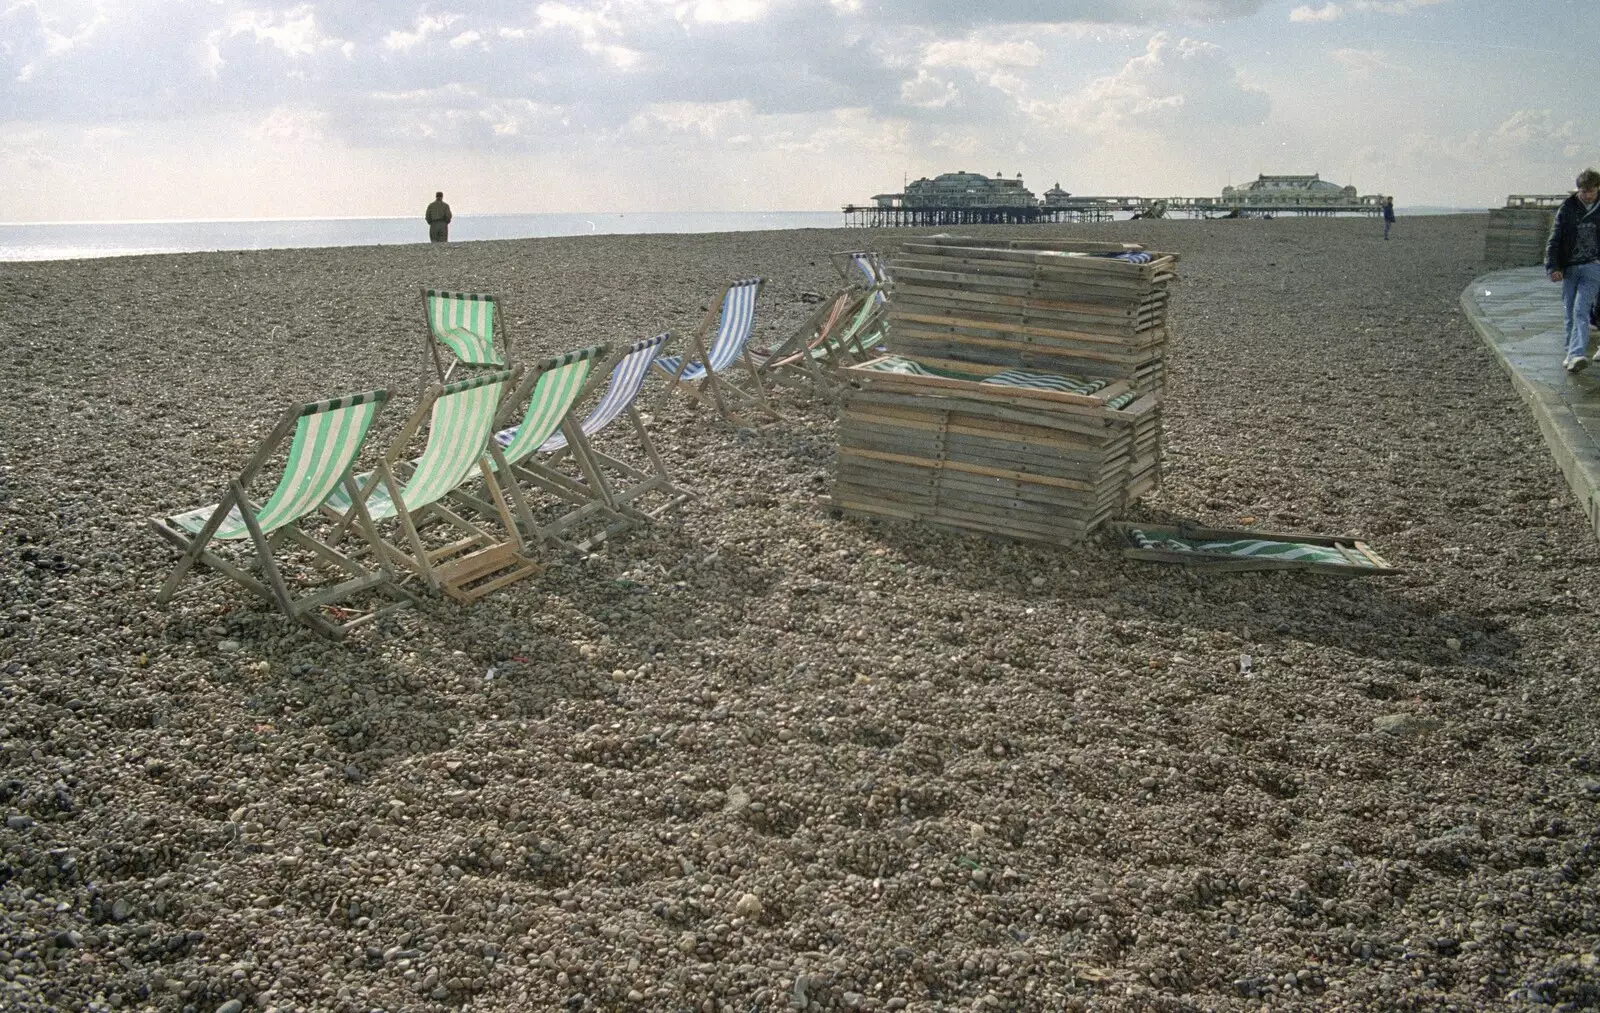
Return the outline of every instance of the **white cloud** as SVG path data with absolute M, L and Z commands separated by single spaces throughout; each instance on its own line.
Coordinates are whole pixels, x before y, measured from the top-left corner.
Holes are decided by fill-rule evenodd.
M 957 99 L 959 92 L 953 83 L 930 74 L 926 69 L 921 69 L 915 78 L 902 83 L 900 93 L 902 100 L 913 106 L 924 109 L 937 109 L 945 107 Z
M 454 49 L 462 49 L 481 42 L 482 38 L 481 33 L 475 30 L 470 30 L 461 33 L 451 39 L 449 45 Z
M 742 131 L 750 116 L 751 111 L 748 102 L 738 100 L 715 103 L 673 102 L 651 103 L 628 123 L 629 131 L 638 134 L 666 133 L 675 134 L 692 134 L 707 140 L 730 137 L 737 131 Z
M 760 0 L 696 0 L 696 2 L 678 4 L 676 10 L 679 20 L 715 24 L 749 22 L 758 20 L 766 14 L 767 6 Z
M 383 38 L 383 44 L 386 49 L 393 51 L 409 51 L 425 41 L 428 37 L 442 32 L 459 19 L 454 15 L 433 16 L 424 14 L 417 17 L 411 31 L 392 30 Z
M 1314 8 L 1309 5 L 1302 5 L 1291 10 L 1289 17 L 1290 22 L 1330 22 L 1338 19 L 1343 16 L 1344 10 L 1339 3 L 1329 2 L 1318 8 Z
M 1163 129 L 1177 133 L 1204 132 L 1218 127 L 1255 125 L 1266 119 L 1270 106 L 1266 93 L 1248 83 L 1226 59 L 1220 46 L 1183 37 L 1174 42 L 1166 33 L 1158 33 L 1149 40 L 1145 54 L 1128 61 L 1116 74 L 1096 79 L 1052 109 L 1048 105 L 1034 108 L 1036 113 L 1060 113 L 1080 128 L 1098 133 L 1113 133 L 1131 129 Z
M 289 141 L 297 143 L 321 142 L 324 138 L 324 128 L 328 118 L 325 113 L 312 108 L 279 107 L 272 110 L 269 114 L 246 133 L 254 138 L 272 141 Z
M 1404 69 L 1393 61 L 1389 54 L 1383 51 L 1352 48 L 1343 48 L 1332 51 L 1331 55 L 1353 78 L 1368 79 L 1377 71 L 1391 71 Z

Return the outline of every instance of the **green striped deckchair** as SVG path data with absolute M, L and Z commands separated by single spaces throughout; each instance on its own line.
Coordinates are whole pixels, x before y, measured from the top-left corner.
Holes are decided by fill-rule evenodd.
M 374 471 L 356 478 L 354 498 L 347 488 L 335 489 L 323 504 L 323 511 L 337 522 L 336 539 L 349 527 L 353 505 L 363 507 L 374 523 L 394 519 L 406 548 L 377 534 L 376 548 L 388 561 L 418 574 L 431 590 L 468 602 L 493 589 L 537 571 L 538 567 L 523 556 L 523 543 L 485 452 L 503 396 L 517 371 L 502 370 L 448 383 L 432 384 Z M 449 509 L 443 501 L 470 477 L 476 468 L 508 536 L 503 538 Z M 422 529 L 437 520 L 465 534 L 464 538 L 430 549 L 422 538 Z M 429 431 L 423 455 L 407 462 L 401 459 L 426 422 Z
M 499 311 L 499 297 L 485 294 L 452 292 L 424 288 L 423 292 L 424 310 L 429 333 L 428 344 L 436 372 L 441 382 L 447 382 L 458 366 L 494 369 L 506 368 L 510 358 L 510 342 L 505 322 Z M 495 348 L 497 329 L 502 351 Z M 441 352 L 441 346 L 449 355 L 449 361 Z
M 354 627 L 390 611 L 394 606 L 344 622 L 334 622 L 316 611 L 376 587 L 408 603 L 409 599 L 395 586 L 391 569 L 380 559 L 374 571 L 302 529 L 301 524 L 338 487 L 354 491 L 351 469 L 375 416 L 389 398 L 387 390 L 375 390 L 296 406 L 287 410 L 218 503 L 171 515 L 150 518 L 156 532 L 182 550 L 182 558 L 157 593 L 158 602 L 170 602 L 185 576 L 198 561 L 278 605 L 285 614 L 331 636 L 342 636 Z M 286 542 L 307 550 L 320 562 L 349 575 L 343 582 L 295 597 L 276 557 Z M 291 432 L 292 437 L 282 473 L 268 500 L 258 505 L 248 491 Z M 247 541 L 255 552 L 252 559 L 230 559 L 219 555 L 220 543 Z M 369 514 L 358 508 L 351 517 L 371 543 L 376 537 Z M 259 570 L 260 578 L 247 571 Z
M 519 404 L 527 403 L 516 426 L 501 429 L 489 444 L 490 468 L 504 480 L 525 535 L 571 549 L 580 549 L 560 535 L 578 519 L 599 514 L 613 524 L 628 525 L 635 519 L 633 510 L 619 504 L 601 469 L 591 457 L 587 443 L 573 437 L 577 431 L 570 416 L 574 406 L 590 392 L 593 368 L 608 350 L 601 344 L 558 355 L 536 365 L 507 402 L 500 424 L 510 423 Z M 581 482 L 539 462 L 536 455 L 558 431 L 567 440 L 572 441 L 573 455 L 583 477 Z M 574 505 L 575 509 L 543 525 L 537 522 L 523 492 L 523 481 Z M 461 492 L 455 497 L 481 511 L 488 505 Z
M 1174 562 L 1212 570 L 1241 571 L 1277 569 L 1295 569 L 1339 575 L 1383 575 L 1400 573 L 1365 543 L 1355 538 L 1296 533 L 1204 528 L 1190 524 L 1172 525 L 1115 522 L 1110 526 L 1126 538 L 1125 557 L 1151 561 Z

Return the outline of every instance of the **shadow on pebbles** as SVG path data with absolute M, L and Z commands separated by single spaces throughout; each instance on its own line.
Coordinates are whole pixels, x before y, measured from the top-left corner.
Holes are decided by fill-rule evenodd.
M 174 561 L 143 518 L 212 500 L 283 403 L 382 384 L 397 392 L 383 432 L 397 426 L 424 372 L 419 285 L 502 293 L 519 348 L 530 354 L 693 327 L 722 281 L 763 273 L 758 342 L 782 336 L 835 281 L 823 253 L 866 243 L 888 251 L 905 234 L 888 231 L 624 237 L 175 256 L 0 267 L 0 861 L 0 1006 L 8 1010 L 876 1010 L 1583 1009 L 1598 1005 L 1600 755 L 1596 709 L 1600 557 L 1531 420 L 1455 306 L 1483 243 L 1481 218 L 1406 218 L 1387 244 L 1370 221 L 1148 222 L 1037 231 L 1138 240 L 1185 257 L 1174 297 L 1165 487 L 1131 515 L 1360 534 L 1406 571 L 1391 580 L 1347 581 L 1293 574 L 1203 575 L 1124 561 L 1108 543 L 1031 547 L 829 515 L 835 408 L 814 396 L 779 394 L 784 426 L 736 431 L 652 393 L 646 410 L 667 459 L 703 494 L 676 517 L 468 607 L 433 601 L 332 647 L 229 588 L 156 607 L 152 593 Z

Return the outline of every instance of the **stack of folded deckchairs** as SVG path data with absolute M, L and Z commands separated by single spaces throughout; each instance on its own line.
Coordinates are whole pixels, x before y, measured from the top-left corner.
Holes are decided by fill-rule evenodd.
M 1158 397 L 1138 394 L 1127 382 L 966 364 L 959 369 L 898 356 L 886 356 L 846 370 L 855 388 L 847 395 L 841 417 L 834 505 L 850 513 L 917 520 L 948 527 L 1033 540 L 1072 542 L 1084 537 L 1123 506 L 1137 483 L 1138 449 L 1156 423 Z
M 896 282 L 890 316 L 890 350 L 907 355 L 1128 381 L 1142 394 L 1162 389 L 1167 329 L 1168 284 L 1175 275 L 1176 255 L 1148 252 L 1129 244 L 1017 240 L 994 241 L 940 236 L 905 243 L 889 265 Z
M 1164 379 L 1166 289 L 1176 257 L 1121 244 L 980 240 L 935 236 L 907 243 L 890 263 L 896 290 L 887 315 L 889 353 L 844 370 L 854 389 L 846 395 L 841 421 L 835 504 L 848 512 L 915 519 L 976 531 L 1058 542 L 1079 540 L 1133 499 L 1158 487 L 1160 475 L 1161 397 Z

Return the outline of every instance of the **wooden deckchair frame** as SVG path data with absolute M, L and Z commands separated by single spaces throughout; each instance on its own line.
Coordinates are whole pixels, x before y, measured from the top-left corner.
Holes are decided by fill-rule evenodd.
M 418 575 L 430 590 L 469 603 L 496 589 L 541 571 L 544 567 L 526 555 L 526 547 L 503 491 L 488 464 L 488 445 L 493 445 L 492 421 L 475 465 L 498 520 L 508 535 L 503 539 L 448 508 L 443 501 L 450 493 L 412 510 L 403 498 L 402 474 L 408 485 L 413 476 L 413 461 L 401 459 L 442 397 L 491 384 L 501 384 L 502 392 L 496 411 L 503 407 L 506 390 L 514 386 L 519 370 L 490 372 L 470 380 L 430 385 L 372 473 L 351 499 L 365 513 L 366 503 L 381 482 L 395 508 L 395 517 L 407 549 L 385 539 L 373 524 L 373 547 L 379 556 Z M 422 528 L 434 521 L 443 522 L 466 536 L 429 550 L 421 536 Z M 331 505 L 323 509 L 337 520 L 334 541 L 348 529 L 351 511 L 341 514 Z M 429 425 L 429 442 L 441 436 Z
M 754 331 L 753 312 L 750 330 L 741 341 L 737 360 L 751 380 L 753 391 L 744 390 L 714 369 L 705 339 L 721 319 L 730 292 L 736 285 L 754 283 L 756 289 L 751 299 L 758 298 L 767 278 L 754 278 L 735 281 L 725 286 L 690 339 L 706 374 L 697 380 L 684 380 L 683 375 L 696 361 L 686 351 L 676 371 L 669 373 L 671 380 L 662 398 L 670 398 L 673 392 L 680 390 L 698 402 L 714 408 L 729 424 L 748 427 L 753 425 L 729 404 L 760 411 L 774 421 L 782 421 L 783 417 L 769 402 L 759 378 L 748 343 Z
M 396 583 L 394 571 L 380 558 L 375 570 L 368 569 L 346 554 L 304 532 L 299 526 L 304 517 L 317 513 L 318 504 L 267 534 L 259 521 L 260 506 L 247 492 L 282 444 L 295 432 L 298 423 L 315 405 L 337 403 L 341 398 L 295 406 L 287 409 L 237 476 L 229 480 L 226 492 L 203 527 L 192 535 L 166 516 L 149 518 L 153 529 L 183 552 L 180 561 L 158 590 L 155 600 L 163 605 L 172 600 L 186 575 L 199 562 L 273 603 L 288 617 L 306 624 L 319 633 L 337 639 L 415 601 Z M 274 556 L 286 541 L 306 550 L 327 567 L 350 574 L 347 580 L 295 597 Z M 220 556 L 208 546 L 235 506 L 247 530 L 254 555 L 234 562 Z M 315 612 L 370 589 L 380 590 L 399 601 L 343 622 L 333 622 Z M 370 517 L 360 504 L 350 513 L 369 545 L 376 545 L 377 533 Z M 370 398 L 380 412 L 390 395 L 386 389 L 355 396 Z M 353 458 L 337 482 L 354 494 Z M 260 579 L 247 572 L 251 569 L 260 570 Z
M 458 366 L 496 370 L 512 368 L 510 331 L 499 296 L 492 294 L 457 292 L 425 287 L 421 289 L 427 343 L 436 375 L 441 382 L 448 382 Z M 479 301 L 490 303 L 492 319 L 490 341 L 491 350 L 496 339 L 500 341 L 502 363 L 467 362 L 459 358 L 434 329 L 429 300 L 435 296 L 456 299 Z M 447 365 L 440 347 L 451 358 Z
M 1176 525 L 1149 524 L 1115 520 L 1106 525 L 1130 543 L 1123 549 L 1124 557 L 1143 560 L 1178 563 L 1209 571 L 1224 572 L 1279 570 L 1297 570 L 1338 576 L 1391 575 L 1401 573 L 1363 541 L 1353 537 L 1238 529 L 1210 528 L 1188 523 Z M 1217 552 L 1188 552 L 1143 548 L 1132 540 L 1135 529 L 1157 538 L 1177 538 L 1189 541 L 1216 541 L 1253 540 L 1299 544 L 1336 549 L 1349 560 L 1346 564 L 1267 557 L 1253 557 Z

